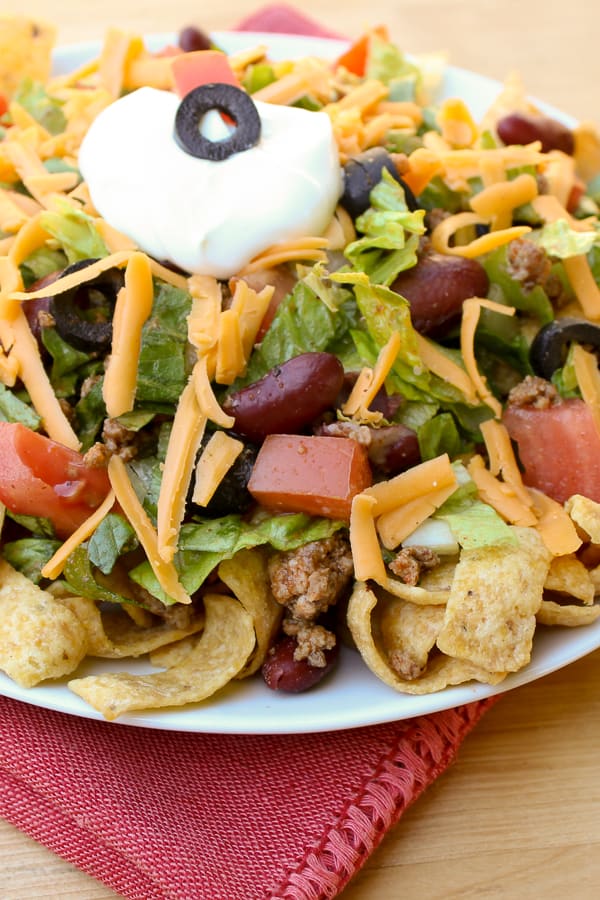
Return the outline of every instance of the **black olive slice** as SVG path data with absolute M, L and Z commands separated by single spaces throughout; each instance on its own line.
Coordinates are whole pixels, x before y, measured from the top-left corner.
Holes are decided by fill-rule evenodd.
M 563 317 L 555 320 L 542 327 L 532 342 L 529 354 L 532 367 L 535 373 L 549 380 L 557 369 L 563 366 L 567 355 L 568 345 L 573 342 L 590 345 L 596 349 L 600 350 L 600 327 L 585 320 L 581 320 L 569 317 Z
M 72 289 L 52 296 L 49 303 L 49 311 L 54 319 L 57 332 L 70 345 L 82 351 L 103 351 L 109 349 L 112 338 L 112 315 L 118 292 L 124 285 L 124 275 L 121 270 L 114 268 L 102 273 L 95 278 Z M 74 273 L 94 263 L 96 259 L 85 259 L 70 265 L 61 272 L 60 277 Z M 93 319 L 94 303 L 94 293 L 102 298 L 102 305 L 110 307 L 110 318 L 106 318 L 105 309 L 96 320 Z
M 404 190 L 406 202 L 409 210 L 414 211 L 419 207 L 414 194 L 400 176 L 389 153 L 382 147 L 374 147 L 348 160 L 344 167 L 343 174 L 343 192 L 340 203 L 354 219 L 366 211 L 370 204 L 370 194 L 373 189 L 381 180 L 383 169 L 386 169 Z
M 261 132 L 261 121 L 254 102 L 246 92 L 232 85 L 221 83 L 210 83 L 193 89 L 183 99 L 178 107 L 175 119 L 175 138 L 179 146 L 187 153 L 195 157 L 215 161 L 223 161 L 232 155 L 249 149 L 258 143 Z M 217 110 L 229 116 L 235 122 L 235 128 L 229 137 L 218 141 L 213 141 L 204 136 L 199 129 L 203 115 L 212 110 Z

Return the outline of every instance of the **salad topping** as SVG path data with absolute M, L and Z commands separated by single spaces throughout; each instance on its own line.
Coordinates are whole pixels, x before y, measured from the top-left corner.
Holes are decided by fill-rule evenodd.
M 179 101 L 176 94 L 147 87 L 126 95 L 106 108 L 93 122 L 82 143 L 78 162 L 95 207 L 110 225 L 132 238 L 139 247 L 157 259 L 171 262 L 183 270 L 224 279 L 237 274 L 258 254 L 277 243 L 323 233 L 330 221 L 341 191 L 341 172 L 329 118 L 324 114 L 246 99 L 258 114 L 261 138 L 249 148 L 221 159 L 199 158 L 182 149 L 173 136 L 178 111 L 188 100 Z M 217 112 L 211 119 L 212 136 L 201 143 L 223 149 L 233 140 Z M 238 126 L 233 135 L 239 135 L 243 128 Z

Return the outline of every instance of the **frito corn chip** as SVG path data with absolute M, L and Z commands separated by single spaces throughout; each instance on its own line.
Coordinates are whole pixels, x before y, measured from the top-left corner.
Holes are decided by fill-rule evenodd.
M 563 605 L 553 601 L 543 600 L 541 606 L 536 615 L 537 620 L 541 625 L 575 627 L 591 624 L 600 616 L 600 605 L 587 606 L 571 605 Z
M 463 551 L 457 566 L 446 610 L 445 622 L 437 641 L 439 649 L 450 656 L 466 660 L 489 671 L 517 671 L 529 662 L 537 612 L 542 602 L 543 588 L 548 571 L 551 557 L 537 531 L 529 528 L 511 527 L 518 540 L 518 545 L 506 544 Z
M 402 678 L 413 680 L 420 677 L 426 669 L 431 649 L 433 648 L 444 621 L 444 609 L 440 606 L 421 606 L 388 596 L 382 597 L 373 614 L 377 619 L 382 642 L 391 668 Z
M 391 594 L 399 598 L 417 605 L 425 606 L 432 605 L 445 605 L 449 597 L 449 590 L 430 590 L 420 585 L 416 586 L 409 585 L 397 579 L 387 578 L 382 586 Z
M 237 677 L 244 678 L 254 673 L 261 667 L 279 626 L 284 609 L 275 599 L 272 594 L 265 555 L 262 549 L 242 550 L 231 559 L 223 561 L 218 568 L 218 576 L 229 588 L 245 609 L 252 616 L 256 638 L 256 647 L 246 665 Z
M 63 597 L 62 601 L 80 620 L 86 628 L 89 637 L 88 656 L 115 659 L 129 657 L 138 657 L 198 632 L 203 628 L 205 614 L 199 613 L 191 618 L 187 627 L 178 627 L 168 622 L 163 622 L 142 628 L 134 623 L 124 610 L 118 608 L 101 611 L 93 600 L 81 597 Z
M 593 605 L 595 590 L 590 574 L 581 561 L 574 556 L 555 557 L 551 563 L 544 586 L 545 590 L 568 595 L 587 605 Z
M 348 624 L 355 643 L 365 663 L 378 678 L 397 691 L 417 695 L 430 693 L 455 685 L 474 680 L 490 684 L 498 684 L 506 675 L 501 672 L 489 672 L 467 661 L 446 656 L 440 654 L 434 657 L 421 677 L 411 680 L 400 678 L 394 671 L 386 660 L 380 637 L 374 634 L 371 614 L 377 603 L 377 596 L 365 583 L 357 582 L 349 602 L 347 618 Z
M 31 687 L 46 679 L 59 678 L 74 671 L 88 651 L 88 634 L 85 625 L 78 616 L 61 601 L 32 583 L 29 579 L 11 567 L 7 562 L 0 560 L 0 668 L 11 678 L 23 687 Z
M 239 551 L 232 559 L 223 561 L 218 568 L 219 577 L 229 588 L 252 618 L 256 637 L 256 644 L 247 664 L 236 677 L 243 678 L 255 673 L 262 664 L 281 620 L 283 609 L 273 597 L 268 576 L 265 555 L 261 548 Z M 196 636 L 159 649 L 151 654 L 151 661 L 153 665 L 170 667 L 182 661 L 199 640 Z
M 243 668 L 255 646 L 255 635 L 251 617 L 236 600 L 225 595 L 207 594 L 204 598 L 206 621 L 202 637 L 181 663 L 161 672 L 142 675 L 119 673 L 87 677 L 70 681 L 69 688 L 111 721 L 123 713 L 135 710 L 180 706 L 206 699 L 228 683 Z
M 571 519 L 581 530 L 587 534 L 591 542 L 596 543 L 600 543 L 600 504 L 588 498 L 581 495 L 575 494 L 566 501 L 565 508 Z
M 29 77 L 36 81 L 45 82 L 49 76 L 51 67 L 51 52 L 55 41 L 56 29 L 47 23 L 28 19 L 24 16 L 16 16 L 0 15 L 0 91 L 9 96 L 13 94 L 22 79 Z

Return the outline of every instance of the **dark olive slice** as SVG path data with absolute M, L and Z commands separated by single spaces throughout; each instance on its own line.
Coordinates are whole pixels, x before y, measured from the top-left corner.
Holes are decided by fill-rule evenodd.
M 412 211 L 418 208 L 418 204 L 412 192 L 400 176 L 389 153 L 382 147 L 374 147 L 348 160 L 344 167 L 343 174 L 343 192 L 340 203 L 354 219 L 366 211 L 370 204 L 370 194 L 373 189 L 381 180 L 383 170 L 386 169 L 403 188 L 408 208 Z
M 557 369 L 564 365 L 566 358 L 569 344 L 573 342 L 589 345 L 600 351 L 600 327 L 585 320 L 581 320 L 569 317 L 564 317 L 553 321 L 541 328 L 532 342 L 529 355 L 531 364 L 535 373 L 549 380 Z
M 261 122 L 255 104 L 246 92 L 232 85 L 221 83 L 210 83 L 193 89 L 183 99 L 178 107 L 175 119 L 175 138 L 179 146 L 187 153 L 195 157 L 216 161 L 223 161 L 232 155 L 249 149 L 259 142 L 261 131 Z M 214 142 L 201 134 L 200 127 L 203 116 L 212 109 L 228 115 L 235 122 L 235 129 L 228 138 Z
M 71 290 L 52 296 L 49 303 L 49 311 L 54 319 L 56 330 L 65 341 L 77 349 L 85 351 L 102 351 L 109 348 L 112 340 L 112 317 L 118 292 L 123 287 L 124 281 L 123 271 L 113 268 Z M 76 272 L 95 262 L 95 259 L 84 259 L 69 266 L 60 273 L 60 278 Z

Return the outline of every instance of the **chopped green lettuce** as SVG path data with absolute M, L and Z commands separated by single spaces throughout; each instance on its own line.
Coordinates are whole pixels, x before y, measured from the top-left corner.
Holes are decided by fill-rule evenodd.
M 89 539 L 88 546 L 88 554 L 90 562 L 98 568 L 104 574 L 110 574 L 119 556 L 123 553 L 134 549 L 139 545 L 132 527 L 123 516 L 110 512 L 101 522 Z
M 51 558 L 60 546 L 60 541 L 39 537 L 25 538 L 5 544 L 2 551 L 5 560 L 37 585 L 41 580 L 41 569 Z
M 459 481 L 459 487 L 432 516 L 441 519 L 447 523 L 460 546 L 467 550 L 504 543 L 517 543 L 517 540 L 510 528 L 493 508 L 479 499 L 476 485 L 470 478 L 463 465 L 457 462 L 453 465 Z
M 345 523 L 327 519 L 313 518 L 303 514 L 287 514 L 257 517 L 254 521 L 246 522 L 241 516 L 233 514 L 216 520 L 208 519 L 186 524 L 181 529 L 179 551 L 176 555 L 175 562 L 182 584 L 189 593 L 193 594 L 222 560 L 232 558 L 238 551 L 268 544 L 278 550 L 291 550 L 310 542 L 328 537 L 341 528 L 345 527 Z M 148 562 L 146 561 L 128 573 L 133 580 L 167 605 L 172 602 L 163 592 Z
M 596 245 L 600 244 L 600 232 L 594 231 L 577 231 L 570 227 L 566 220 L 560 219 L 545 225 L 530 235 L 530 239 L 545 250 L 549 256 L 561 259 L 586 254 Z
M 108 248 L 97 230 L 91 217 L 84 212 L 73 207 L 68 201 L 57 198 L 52 209 L 42 212 L 40 216 L 40 225 L 58 241 L 65 253 L 70 264 L 80 260 L 102 258 L 109 255 Z
M 16 423 L 20 423 L 35 431 L 39 428 L 41 420 L 35 411 L 29 405 L 25 403 L 0 382 L 0 421 L 4 421 Z
M 19 104 L 44 128 L 52 135 L 58 135 L 65 130 L 67 123 L 62 107 L 65 102 L 49 95 L 42 84 L 34 81 L 29 77 L 22 80 L 14 97 L 15 102 Z
M 365 236 L 349 244 L 343 252 L 354 270 L 368 274 L 371 282 L 375 284 L 390 285 L 400 272 L 416 265 L 419 236 L 425 232 L 424 218 L 425 211 L 421 209 L 411 212 L 406 203 L 402 186 L 384 169 L 382 173 L 382 179 L 370 193 L 371 206 L 356 220 L 356 229 Z

